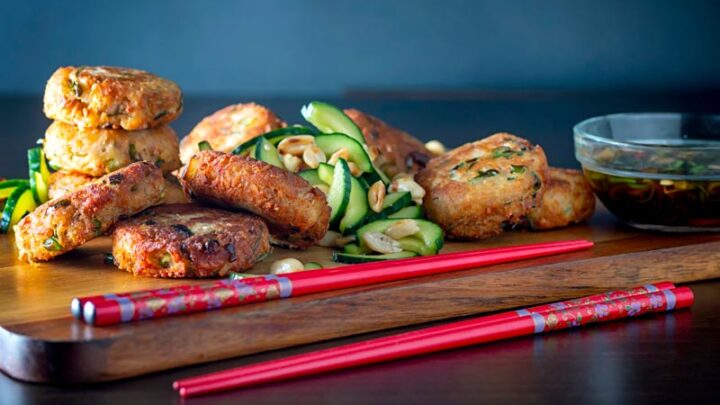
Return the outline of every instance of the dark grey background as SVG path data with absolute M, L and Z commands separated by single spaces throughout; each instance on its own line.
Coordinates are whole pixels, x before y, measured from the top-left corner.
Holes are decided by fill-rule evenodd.
M 41 93 L 48 77 L 57 66 L 72 64 L 128 66 L 142 68 L 177 81 L 187 94 L 222 95 L 244 98 L 266 95 L 337 96 L 350 89 L 472 89 L 489 90 L 524 89 L 703 89 L 720 86 L 720 1 L 609 0 L 601 1 L 571 0 L 394 0 L 327 0 L 199 1 L 144 0 L 2 1 L 0 9 L 0 93 Z

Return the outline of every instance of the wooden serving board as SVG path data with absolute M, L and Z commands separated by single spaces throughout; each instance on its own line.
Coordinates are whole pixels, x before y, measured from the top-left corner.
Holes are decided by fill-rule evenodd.
M 395 327 L 559 300 L 625 287 L 665 280 L 680 283 L 720 277 L 720 234 L 663 234 L 643 232 L 622 226 L 601 208 L 589 224 L 545 232 L 509 232 L 490 240 L 473 243 L 448 243 L 443 252 L 546 241 L 585 238 L 597 243 L 592 250 L 389 283 L 244 306 L 217 311 L 109 327 L 91 327 L 70 317 L 69 306 L 72 297 L 170 286 L 203 281 L 153 279 L 133 276 L 103 263 L 103 253 L 110 250 L 108 238 L 102 238 L 51 263 L 32 265 L 17 262 L 12 236 L 0 236 L 0 369 L 17 379 L 35 382 L 74 383 L 113 380 L 178 367 Z M 318 247 L 304 252 L 276 250 L 272 257 L 257 266 L 255 272 L 267 272 L 270 263 L 277 258 L 292 256 L 304 261 L 316 261 L 331 267 L 330 250 Z

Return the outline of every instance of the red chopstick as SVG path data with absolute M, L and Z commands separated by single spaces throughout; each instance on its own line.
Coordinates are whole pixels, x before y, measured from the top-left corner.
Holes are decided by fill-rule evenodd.
M 554 242 L 504 248 L 484 249 L 416 258 L 353 265 L 288 274 L 283 276 L 269 275 L 239 280 L 224 280 L 208 285 L 196 285 L 136 292 L 123 295 L 118 294 L 74 299 L 73 301 L 83 302 L 83 320 L 92 325 L 107 325 L 215 309 L 250 303 L 352 287 L 361 286 L 489 265 L 587 249 L 593 246 L 593 242 L 582 240 Z
M 179 286 L 122 293 L 117 293 L 73 298 L 71 302 L 71 314 L 78 319 L 83 319 L 83 313 L 85 302 L 96 302 L 107 300 L 113 301 L 125 298 L 135 298 L 151 296 L 163 296 L 168 294 L 172 294 L 189 292 L 199 289 L 199 285 L 183 285 Z M 442 255 L 444 257 L 460 258 L 460 257 L 477 255 L 479 253 L 487 254 L 516 251 L 539 248 L 548 248 L 572 245 L 583 245 L 592 246 L 592 243 L 585 240 L 563 240 L 565 241 L 545 242 L 512 246 L 508 247 L 494 248 L 456 252 Z M 344 271 L 353 271 L 354 269 L 387 268 L 388 262 L 374 262 L 357 265 L 342 266 L 324 270 L 341 269 Z M 221 280 L 203 286 L 207 288 L 214 286 L 223 287 L 227 286 L 226 280 Z M 404 261 L 409 264 L 417 260 L 421 261 L 429 259 L 426 257 L 421 257 L 417 258 L 407 259 Z M 307 271 L 302 273 L 302 275 L 314 275 L 316 271 Z M 297 278 L 300 274 L 296 274 L 292 276 Z
M 597 296 L 548 306 L 540 312 L 520 316 L 514 311 L 492 316 L 494 320 L 483 317 L 338 347 L 289 357 L 216 373 L 176 381 L 174 385 L 182 397 L 197 396 L 226 390 L 321 373 L 444 350 L 531 334 L 563 329 L 594 323 L 689 307 L 694 301 L 692 291 L 686 287 L 681 287 L 630 295 L 625 292 L 605 295 L 606 300 L 596 301 Z M 587 302 L 576 306 L 569 306 L 574 302 Z
M 654 283 L 626 290 L 614 291 L 556 303 L 537 306 L 525 309 L 510 311 L 478 318 L 472 325 L 485 324 L 508 320 L 523 316 L 530 316 L 534 314 L 545 314 L 556 310 L 567 309 L 584 305 L 597 304 L 619 299 L 675 288 L 674 284 L 667 282 Z M 254 366 L 228 370 L 185 379 L 174 382 L 173 386 L 177 391 L 181 388 L 200 385 L 224 379 L 233 378 L 242 375 L 296 364 L 307 361 L 307 355 L 299 355 L 281 361 L 260 363 Z M 389 336 L 365 342 L 361 345 L 347 345 L 315 353 L 312 359 L 317 360 L 328 356 L 335 357 L 348 355 L 361 350 L 396 344 L 397 336 Z M 412 332 L 408 332 L 404 337 L 421 336 L 427 337 L 434 334 L 425 330 L 419 330 Z M 459 322 L 458 328 L 468 327 Z M 443 333 L 449 329 L 443 329 Z

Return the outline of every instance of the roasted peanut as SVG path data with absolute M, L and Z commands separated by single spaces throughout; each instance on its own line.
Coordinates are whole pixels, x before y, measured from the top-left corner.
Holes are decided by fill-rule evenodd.
M 317 168 L 320 163 L 326 162 L 326 158 L 324 153 L 317 145 L 311 144 L 302 152 L 303 160 L 307 166 L 313 169 Z
M 286 258 L 275 261 L 271 265 L 270 270 L 272 274 L 283 274 L 296 272 L 304 270 L 304 266 L 302 262 L 297 259 L 293 258 Z
M 386 193 L 386 189 L 385 185 L 382 181 L 378 180 L 369 188 L 368 193 L 368 202 L 370 207 L 373 211 L 377 213 L 381 211 L 385 200 Z
M 421 231 L 416 221 L 411 219 L 404 219 L 396 222 L 386 229 L 384 233 L 393 239 L 397 240 L 401 239 L 405 237 L 414 235 Z
M 367 232 L 362 235 L 363 242 L 368 248 L 376 252 L 384 254 L 401 252 L 402 250 L 401 244 L 397 241 L 382 233 L 378 232 Z
M 302 156 L 305 149 L 310 146 L 314 144 L 314 137 L 310 135 L 296 135 L 298 136 L 293 136 L 283 139 L 278 145 L 278 152 L 281 154 L 290 154 L 296 156 Z

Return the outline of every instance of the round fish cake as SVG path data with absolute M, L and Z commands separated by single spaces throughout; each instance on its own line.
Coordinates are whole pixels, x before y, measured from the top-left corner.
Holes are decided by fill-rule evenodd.
M 392 127 L 375 117 L 355 109 L 343 110 L 355 123 L 361 130 L 369 147 L 375 149 L 379 154 L 374 160 L 376 166 L 391 177 L 399 173 L 414 173 L 423 168 L 433 155 L 420 140 L 399 129 Z
M 44 112 L 48 118 L 72 124 L 82 128 L 112 128 L 130 130 L 144 129 L 164 125 L 176 119 L 181 113 L 183 106 L 181 89 L 173 82 L 141 70 L 119 67 L 99 66 L 95 67 L 85 66 L 68 66 L 57 69 L 47 82 L 44 97 Z
M 504 226 L 521 223 L 530 210 L 541 200 L 547 175 L 547 161 L 542 148 L 523 139 L 507 133 L 498 133 L 487 138 L 464 145 L 430 160 L 425 168 L 416 175 L 416 180 L 426 191 L 423 204 L 429 218 L 440 225 L 451 239 L 481 239 L 501 233 Z
M 113 257 L 118 267 L 136 275 L 173 278 L 226 276 L 228 272 L 247 270 L 270 253 L 269 235 L 268 228 L 262 220 L 254 215 L 202 207 L 191 204 L 175 204 L 152 208 L 131 219 L 119 222 L 112 231 Z
M 94 181 L 69 194 L 51 200 L 41 205 L 14 226 L 15 237 L 20 259 L 27 261 L 45 261 L 72 250 L 102 234 L 118 220 L 132 215 L 154 205 L 161 203 L 165 192 L 165 182 L 161 170 L 151 163 L 145 162 L 138 162 Z
M 91 176 L 75 172 L 61 170 L 51 174 L 49 179 L 48 190 L 48 196 L 50 200 L 58 198 L 75 191 L 87 184 L 97 179 Z
M 528 223 L 531 228 L 539 230 L 557 228 L 584 221 L 591 217 L 595 209 L 595 196 L 590 185 L 580 171 L 571 169 L 550 168 L 548 172 L 548 179 L 544 186 L 544 192 L 541 203 L 538 207 L 531 210 L 528 216 Z
M 206 117 L 197 124 L 193 129 L 180 143 L 180 153 L 182 162 L 187 163 L 192 156 L 198 152 L 198 142 L 207 141 L 215 151 L 229 152 L 239 145 L 251 139 L 264 134 L 272 130 L 285 127 L 286 123 L 279 118 L 271 111 L 265 107 L 254 103 L 242 103 L 225 107 Z
M 195 155 L 181 170 L 179 180 L 190 197 L 234 209 L 239 209 L 251 212 L 266 220 L 272 236 L 283 244 L 294 248 L 305 248 L 314 244 L 324 236 L 329 226 L 330 208 L 327 204 L 325 194 L 297 175 L 266 163 L 248 157 L 213 151 L 202 151 Z
M 48 195 L 50 199 L 55 199 L 77 190 L 87 184 L 97 179 L 80 173 L 61 170 L 51 174 L 48 189 Z M 190 199 L 184 192 L 177 179 L 171 174 L 164 175 L 166 181 L 164 197 L 161 204 L 191 203 Z
M 154 162 L 166 173 L 180 168 L 178 137 L 173 129 L 168 126 L 162 126 L 145 130 L 129 131 L 110 129 L 83 129 L 56 120 L 46 130 L 43 149 L 51 166 L 92 176 L 101 176 L 114 171 L 131 163 L 144 160 Z

